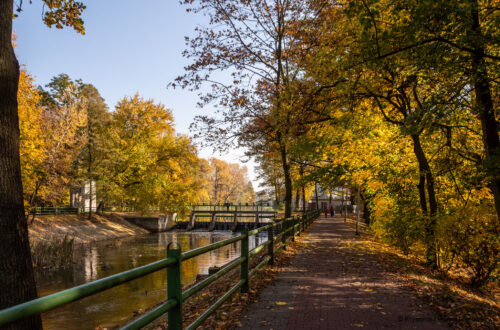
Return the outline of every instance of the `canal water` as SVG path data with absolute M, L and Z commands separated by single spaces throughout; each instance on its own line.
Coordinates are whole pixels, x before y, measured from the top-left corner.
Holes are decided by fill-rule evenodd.
M 238 235 L 228 232 L 193 232 L 169 232 L 130 237 L 111 241 L 98 242 L 75 249 L 72 266 L 63 270 L 41 272 L 37 273 L 37 281 L 39 296 L 45 296 L 69 288 L 150 263 L 166 257 L 166 247 L 168 243 L 173 242 L 180 244 L 182 251 L 186 251 Z M 166 270 L 162 270 L 83 299 L 42 314 L 44 329 L 94 329 L 98 327 L 110 327 L 122 325 L 136 314 L 166 299 Z M 240 241 L 226 246 L 186 261 L 182 263 L 182 276 L 183 286 L 194 282 L 198 274 L 208 274 L 208 268 L 212 266 L 219 266 L 224 264 L 240 255 Z M 249 241 L 250 249 L 266 241 L 266 233 L 259 236 L 252 236 Z

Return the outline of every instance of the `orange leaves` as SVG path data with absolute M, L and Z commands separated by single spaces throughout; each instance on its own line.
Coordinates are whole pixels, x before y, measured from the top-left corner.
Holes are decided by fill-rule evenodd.
M 87 8 L 82 2 L 71 0 L 43 0 L 46 5 L 48 9 L 44 14 L 44 18 L 43 19 L 45 24 L 50 27 L 54 26 L 59 29 L 63 29 L 63 26 L 73 27 L 76 32 L 83 34 L 85 34 L 85 31 L 81 17 L 83 11 Z

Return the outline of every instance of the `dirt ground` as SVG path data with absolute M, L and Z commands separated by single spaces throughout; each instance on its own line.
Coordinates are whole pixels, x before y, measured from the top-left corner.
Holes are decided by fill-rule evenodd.
M 33 222 L 28 224 L 30 239 L 32 242 L 50 240 L 58 240 L 65 237 L 74 238 L 75 243 L 85 243 L 118 238 L 128 236 L 144 234 L 148 234 L 148 231 L 132 224 L 117 215 L 112 214 L 106 215 L 94 215 L 90 221 L 86 215 L 81 215 L 71 214 L 69 215 L 50 215 L 36 216 Z

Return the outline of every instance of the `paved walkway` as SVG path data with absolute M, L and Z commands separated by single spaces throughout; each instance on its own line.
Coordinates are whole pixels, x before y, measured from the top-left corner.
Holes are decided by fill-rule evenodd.
M 263 290 L 258 303 L 252 304 L 242 318 L 243 329 L 357 329 L 361 328 L 372 329 L 447 329 L 446 325 L 437 321 L 437 317 L 431 309 L 425 305 L 400 281 L 386 268 L 379 252 L 363 248 L 364 242 L 355 236 L 352 228 L 339 217 L 333 219 L 320 217 L 303 240 L 308 246 L 301 250 L 284 272 L 279 275 L 274 284 Z

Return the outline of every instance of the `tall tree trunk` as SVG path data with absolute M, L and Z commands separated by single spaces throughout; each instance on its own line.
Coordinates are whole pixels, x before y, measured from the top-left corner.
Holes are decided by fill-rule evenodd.
M 104 206 L 104 202 L 102 201 L 100 201 L 96 209 L 96 213 L 100 215 L 104 214 L 103 213 Z
M 302 212 L 305 212 L 306 210 L 306 204 L 305 189 L 305 185 L 302 181 L 301 190 L 302 188 Z M 300 176 L 302 180 L 304 172 L 303 166 L 302 164 L 300 167 Z
M 370 199 L 369 195 L 366 193 L 366 189 L 364 187 L 361 191 L 361 199 L 363 203 L 364 208 L 363 209 L 363 218 L 366 224 L 368 225 L 370 224 L 370 220 L 371 212 L 369 207 Z
M 426 255 L 427 263 L 436 268 L 436 253 L 434 239 L 435 241 L 435 233 L 437 209 L 437 203 L 434 185 L 434 179 L 426 156 L 422 148 L 419 135 L 411 135 L 413 142 L 414 152 L 419 165 L 419 172 L 420 178 L 418 188 L 419 188 L 420 202 L 423 213 L 429 216 L 429 221 L 426 227 L 426 242 L 427 248 Z M 427 190 L 429 208 L 428 211 L 425 198 L 425 187 Z
M 91 121 L 90 117 L 87 113 L 88 136 L 89 141 L 88 142 L 88 150 L 89 162 L 88 166 L 89 188 L 89 212 L 88 219 L 91 220 L 92 218 L 92 148 L 92 140 Z
M 13 1 L 6 0 L 0 2 L 0 151 L 0 275 L 0 309 L 12 306 L 36 298 L 37 294 L 31 258 L 27 226 L 23 203 L 23 193 L 20 168 L 19 147 L 19 127 L 17 107 L 17 94 L 19 79 L 19 66 L 11 43 L 13 8 Z M 41 316 L 37 315 L 5 326 L 5 329 L 41 329 Z
M 280 201 L 279 196 L 280 195 L 279 190 L 278 183 L 276 183 L 274 188 L 275 200 L 276 205 L 279 205 Z
M 282 79 L 284 75 L 283 60 L 283 53 L 282 49 L 283 45 L 284 29 L 285 23 L 283 10 L 282 6 L 276 6 L 276 10 L 278 11 L 277 20 L 277 26 L 276 33 L 277 31 L 276 42 L 277 48 L 275 53 L 276 55 L 277 68 L 275 84 L 275 95 L 277 123 L 278 126 L 282 126 L 285 130 L 285 132 L 281 132 L 281 128 L 277 130 L 277 138 L 280 150 L 284 178 L 285 190 L 285 218 L 291 217 L 292 193 L 292 181 L 290 171 L 290 165 L 288 161 L 286 142 L 287 135 L 286 133 L 289 115 L 288 113 L 284 116 L 288 119 L 284 122 L 281 122 L 282 114 L 282 101 L 281 99 L 282 95 L 281 91 L 283 82 Z
M 297 211 L 299 209 L 300 205 L 300 190 L 298 186 L 296 189 L 295 207 L 295 211 Z
M 426 197 L 425 188 L 425 180 L 426 176 L 425 175 L 425 171 L 419 162 L 419 182 L 417 186 L 419 192 L 419 196 L 420 204 L 423 214 L 427 214 L 428 212 Z
M 318 191 L 317 182 L 315 182 L 315 192 L 316 206 L 316 210 L 317 210 L 321 209 L 319 207 L 319 202 Z
M 489 176 L 489 185 L 494 197 L 497 216 L 500 220 L 500 176 L 499 172 L 500 154 L 500 139 L 498 133 L 498 124 L 495 111 L 493 104 L 486 64 L 484 58 L 485 53 L 481 28 L 480 29 L 478 4 L 477 0 L 473 0 L 471 13 L 472 19 L 472 28 L 469 32 L 469 36 L 474 45 L 474 52 L 472 56 L 472 75 L 475 94 L 475 110 L 480 120 L 482 126 L 483 140 L 486 156 L 484 164 Z
M 288 161 L 287 149 L 284 143 L 280 137 L 280 152 L 284 176 L 285 190 L 285 218 L 291 217 L 292 194 L 292 183 L 290 171 L 290 165 Z
M 215 171 L 214 188 L 214 200 L 213 204 L 217 204 L 218 200 L 218 169 L 216 163 L 215 166 Z

